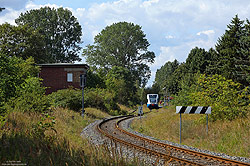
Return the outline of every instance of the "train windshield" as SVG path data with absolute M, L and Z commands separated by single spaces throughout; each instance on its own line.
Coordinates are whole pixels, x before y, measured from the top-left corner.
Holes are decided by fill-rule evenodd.
M 151 103 L 157 103 L 157 95 L 149 95 L 150 104 Z

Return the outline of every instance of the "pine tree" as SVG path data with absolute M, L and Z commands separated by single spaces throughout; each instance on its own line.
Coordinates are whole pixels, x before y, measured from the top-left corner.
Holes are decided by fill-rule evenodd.
M 228 30 L 226 30 L 225 34 L 219 39 L 217 44 L 216 45 L 216 51 L 218 52 L 218 56 L 217 58 L 218 60 L 216 65 L 218 69 L 217 73 L 222 75 L 227 78 L 235 81 L 240 82 L 238 69 L 237 66 L 242 56 L 242 53 L 239 51 L 240 45 L 241 47 L 240 40 L 243 34 L 244 28 L 243 24 L 244 22 L 245 21 L 241 21 L 236 14 L 235 18 L 232 19 L 231 24 L 228 25 Z
M 240 82 L 244 85 L 249 86 L 250 84 L 250 24 L 249 20 L 246 20 L 246 24 L 244 26 L 244 30 L 239 42 L 240 42 L 240 47 L 238 50 L 238 52 L 240 56 L 236 61 L 236 73 L 238 77 L 237 77 L 239 81 Z

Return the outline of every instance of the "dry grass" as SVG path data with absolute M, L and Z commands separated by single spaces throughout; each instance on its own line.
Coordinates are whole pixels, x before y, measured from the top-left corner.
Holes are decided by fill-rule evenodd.
M 33 130 L 40 120 L 41 116 L 42 115 L 33 113 L 33 114 L 14 112 L 9 115 L 7 122 L 0 131 L 0 163 L 7 164 L 8 161 L 19 161 L 23 164 L 32 165 L 77 165 L 75 166 L 84 165 L 94 166 L 105 165 L 115 165 L 119 166 L 132 165 L 142 165 L 135 160 L 133 161 L 127 161 L 122 156 L 116 155 L 111 155 L 109 150 L 105 146 L 99 147 L 92 145 L 86 140 L 79 136 L 82 131 L 82 129 L 95 120 L 109 116 L 109 115 L 98 110 L 89 108 L 86 109 L 86 115 L 83 119 L 79 113 L 65 109 L 59 109 L 61 108 L 52 110 L 54 111 L 49 114 L 55 117 L 56 122 L 54 127 L 56 131 L 48 129 L 45 133 L 45 136 L 39 135 Z M 45 119 L 43 123 L 52 121 L 49 119 Z
M 250 157 L 250 115 L 244 119 L 239 119 L 232 121 L 223 121 L 209 122 L 209 130 L 207 136 L 206 127 L 206 120 L 199 120 L 203 116 L 205 119 L 205 115 L 196 115 L 182 114 L 182 143 L 187 145 L 199 148 L 206 149 L 217 152 L 224 153 L 237 156 Z M 152 110 L 152 112 L 146 115 L 144 119 L 140 123 L 140 120 L 137 120 L 132 123 L 132 127 L 136 130 L 159 139 L 168 140 L 174 142 L 179 143 L 179 129 L 180 119 L 179 114 L 175 113 L 175 107 L 171 107 L 167 109 Z

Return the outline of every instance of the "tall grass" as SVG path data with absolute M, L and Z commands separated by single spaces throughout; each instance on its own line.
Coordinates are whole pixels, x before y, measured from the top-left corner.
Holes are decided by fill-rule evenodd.
M 187 145 L 199 148 L 227 154 L 232 155 L 246 157 L 250 158 L 250 115 L 247 116 L 247 118 L 242 118 L 231 121 L 223 121 L 209 122 L 208 127 L 208 136 L 206 130 L 206 126 L 205 115 L 193 114 L 182 114 L 182 143 Z M 142 121 L 138 119 L 132 123 L 132 128 L 147 135 L 160 139 L 164 140 L 168 140 L 174 142 L 179 143 L 179 131 L 180 119 L 179 114 L 175 113 L 175 107 L 168 107 L 168 109 L 164 109 L 154 110 L 150 113 L 146 114 Z
M 87 108 L 86 111 L 86 115 L 83 120 L 79 113 L 65 109 L 58 108 L 49 113 L 51 117 L 55 117 L 56 122 L 52 127 L 48 127 L 44 134 L 44 135 L 38 132 L 37 128 L 42 128 L 52 121 L 49 118 L 41 120 L 41 114 L 33 113 L 27 113 L 13 112 L 9 114 L 7 121 L 0 131 L 0 164 L 10 164 L 11 162 L 15 162 L 19 164 L 35 165 L 42 166 L 53 165 L 78 166 L 82 165 L 86 166 L 105 165 L 140 165 L 140 163 L 136 161 L 127 161 L 124 157 L 112 155 L 107 147 L 103 146 L 98 147 L 91 144 L 80 136 L 82 129 L 95 120 L 109 116 L 108 114 L 95 109 Z

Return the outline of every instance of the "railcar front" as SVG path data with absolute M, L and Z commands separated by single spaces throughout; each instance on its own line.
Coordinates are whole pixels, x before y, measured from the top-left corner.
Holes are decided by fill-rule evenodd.
M 158 94 L 147 94 L 147 106 L 150 110 L 154 109 L 158 109 L 159 108 L 158 103 Z

